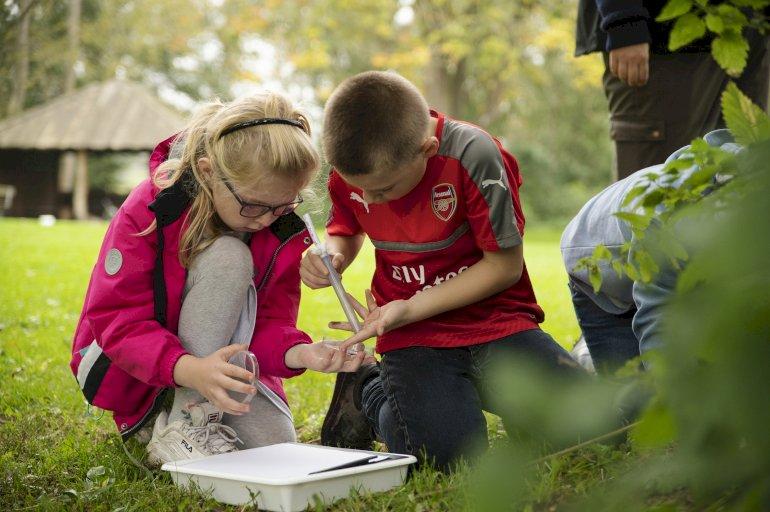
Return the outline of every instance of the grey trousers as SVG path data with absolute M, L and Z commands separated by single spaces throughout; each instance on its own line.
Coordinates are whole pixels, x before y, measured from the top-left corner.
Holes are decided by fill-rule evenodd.
M 716 63 L 709 53 L 679 53 L 650 56 L 650 71 L 648 83 L 641 87 L 630 87 L 609 72 L 608 53 L 605 53 L 604 91 L 608 100 L 610 116 L 610 134 L 616 147 L 614 167 L 617 179 L 621 179 L 641 169 L 664 162 L 671 153 L 712 130 L 724 127 L 721 112 L 720 97 L 731 78 Z M 768 54 L 768 38 L 749 33 L 750 48 L 747 65 L 741 76 L 735 79 L 736 84 L 752 101 L 767 110 L 770 73 L 770 58 Z
M 234 343 L 249 344 L 253 333 L 257 310 L 256 293 L 253 282 L 253 265 L 250 250 L 242 240 L 232 236 L 222 236 L 196 257 L 188 271 L 179 322 L 178 335 L 184 347 L 192 355 L 204 357 L 227 345 Z M 250 412 L 241 416 L 224 414 L 223 423 L 233 428 L 243 442 L 240 449 L 297 441 L 291 413 L 286 404 L 271 390 L 260 383 L 259 391 L 250 403 Z M 169 421 L 175 421 L 182 418 L 182 408 L 189 403 L 196 403 L 205 400 L 196 390 L 185 388 L 176 388 Z

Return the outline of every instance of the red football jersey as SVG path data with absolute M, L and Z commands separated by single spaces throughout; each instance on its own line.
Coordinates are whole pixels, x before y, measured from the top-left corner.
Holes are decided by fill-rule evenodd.
M 433 110 L 430 115 L 437 118 L 436 136 L 440 143 L 438 154 L 429 159 L 423 179 L 407 194 L 399 199 L 379 204 L 367 204 L 360 189 L 350 186 L 333 169 L 328 183 L 332 206 L 327 227 L 328 235 L 350 236 L 364 231 L 375 247 L 376 267 L 372 282 L 372 293 L 380 305 L 398 299 L 406 299 L 456 276 L 481 259 L 484 251 L 494 251 L 522 244 L 524 220 L 518 193 L 521 179 L 516 161 L 497 140 L 476 126 L 451 119 Z M 525 266 L 519 281 L 509 288 L 478 302 L 390 331 L 377 339 L 378 353 L 411 346 L 450 347 L 474 345 L 494 340 L 513 333 L 536 328 L 545 316 L 537 303 Z

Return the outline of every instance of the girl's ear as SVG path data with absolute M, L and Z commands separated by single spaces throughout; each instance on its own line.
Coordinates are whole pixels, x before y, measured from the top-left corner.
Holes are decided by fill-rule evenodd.
M 211 178 L 213 171 L 209 157 L 202 157 L 198 159 L 197 164 L 198 168 L 201 173 L 202 177 L 207 180 Z

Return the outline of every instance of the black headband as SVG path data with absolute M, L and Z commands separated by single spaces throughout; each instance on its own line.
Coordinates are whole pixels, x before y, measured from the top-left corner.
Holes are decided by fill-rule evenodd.
M 221 138 L 226 135 L 235 131 L 249 127 L 270 124 L 282 124 L 295 126 L 305 131 L 305 126 L 300 121 L 282 118 L 261 118 L 235 124 L 227 128 L 221 132 L 218 138 Z

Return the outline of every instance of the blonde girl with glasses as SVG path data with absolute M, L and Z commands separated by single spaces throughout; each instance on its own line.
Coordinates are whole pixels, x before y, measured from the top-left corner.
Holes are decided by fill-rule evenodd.
M 308 369 L 325 372 L 356 371 L 366 354 L 349 355 L 327 344 L 315 343 L 296 327 L 299 299 L 299 264 L 302 253 L 312 241 L 294 210 L 319 167 L 319 157 L 312 143 L 308 119 L 281 94 L 263 93 L 226 103 L 216 102 L 204 106 L 180 133 L 160 143 L 150 157 L 150 177 L 133 190 L 108 227 L 92 276 L 73 344 L 71 367 L 89 404 L 111 411 L 124 441 L 134 435 L 148 444 L 148 461 L 153 464 L 296 440 L 291 414 L 281 382 Z M 246 349 L 254 354 L 258 368 L 243 369 L 231 359 Z

